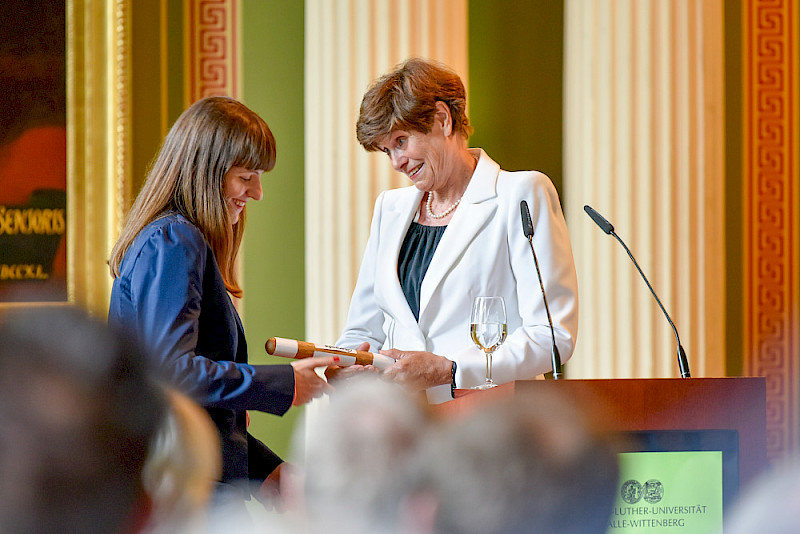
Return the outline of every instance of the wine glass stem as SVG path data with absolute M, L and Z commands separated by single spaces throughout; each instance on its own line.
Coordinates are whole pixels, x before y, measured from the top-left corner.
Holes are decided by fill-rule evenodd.
M 486 351 L 486 360 L 487 364 L 486 371 L 486 383 L 489 384 L 493 383 L 492 380 L 492 359 L 493 351 Z

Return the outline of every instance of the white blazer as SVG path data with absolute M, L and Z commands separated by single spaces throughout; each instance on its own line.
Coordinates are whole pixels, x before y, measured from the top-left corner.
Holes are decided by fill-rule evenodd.
M 402 290 L 397 273 L 399 251 L 424 194 L 413 186 L 381 192 L 376 201 L 369 236 L 343 334 L 336 345 L 353 348 L 367 340 L 372 351 L 392 348 L 411 351 L 429 351 L 457 362 L 456 384 L 458 388 L 470 388 L 485 381 L 486 355 L 471 341 L 469 328 L 472 302 L 476 296 L 502 296 L 505 301 L 509 334 L 504 344 L 494 353 L 492 373 L 496 383 L 532 378 L 551 370 L 551 334 L 530 247 L 521 227 L 520 200 L 526 200 L 530 208 L 535 231 L 533 241 L 543 280 L 562 362 L 566 362 L 573 353 L 578 324 L 577 280 L 569 237 L 556 190 L 547 176 L 537 171 L 506 172 L 480 149 L 470 149 L 478 163 L 462 199 L 440 241 L 421 285 L 419 321 L 415 320 Z M 449 384 L 427 390 L 429 402 L 438 403 L 451 399 Z

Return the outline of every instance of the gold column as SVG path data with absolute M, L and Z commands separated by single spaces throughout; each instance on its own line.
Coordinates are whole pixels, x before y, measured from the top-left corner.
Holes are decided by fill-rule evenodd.
M 131 191 L 129 156 L 130 106 L 129 18 L 130 0 L 72 0 L 67 3 L 67 148 L 68 152 L 67 189 L 67 259 L 69 300 L 87 308 L 96 315 L 105 317 L 110 296 L 111 280 L 106 262 L 119 230 L 124 208 L 129 202 Z
M 743 83 L 744 239 L 744 267 L 745 295 L 744 318 L 745 373 L 754 376 L 765 376 L 767 380 L 767 456 L 772 461 L 797 450 L 800 425 L 800 281 L 800 121 L 798 114 L 800 102 L 798 31 L 799 4 L 797 0 L 743 0 Z
M 593 224 L 583 211 L 583 204 L 590 204 L 614 224 L 618 235 L 628 244 L 678 328 L 694 376 L 720 376 L 724 374 L 724 327 L 725 299 L 724 230 L 723 17 L 721 0 L 567 0 L 565 7 L 565 197 L 571 201 L 565 210 L 575 255 L 580 288 L 580 327 L 576 351 L 565 370 L 573 378 L 679 377 L 674 334 L 621 246 Z
M 409 180 L 393 171 L 383 155 L 365 153 L 355 139 L 355 124 L 361 99 L 370 82 L 408 57 L 421 56 L 438 60 L 450 65 L 467 83 L 467 0 L 440 1 L 436 0 L 306 0 L 306 123 L 306 176 L 306 338 L 312 341 L 334 343 L 341 332 L 367 238 L 375 198 L 384 189 L 409 185 Z

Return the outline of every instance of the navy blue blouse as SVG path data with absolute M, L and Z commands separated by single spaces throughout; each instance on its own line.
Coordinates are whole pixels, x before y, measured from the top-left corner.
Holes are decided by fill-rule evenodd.
M 398 266 L 398 277 L 402 288 L 414 317 L 419 321 L 420 294 L 421 285 L 439 242 L 447 226 L 426 226 L 413 221 L 399 251 Z

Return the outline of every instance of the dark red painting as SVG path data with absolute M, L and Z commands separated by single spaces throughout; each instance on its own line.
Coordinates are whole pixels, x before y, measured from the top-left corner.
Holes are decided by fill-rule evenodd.
M 0 107 L 0 302 L 49 301 L 67 301 L 66 260 L 66 193 L 67 171 L 66 138 L 66 36 L 65 3 L 22 0 L 1 0 L 0 5 Z

